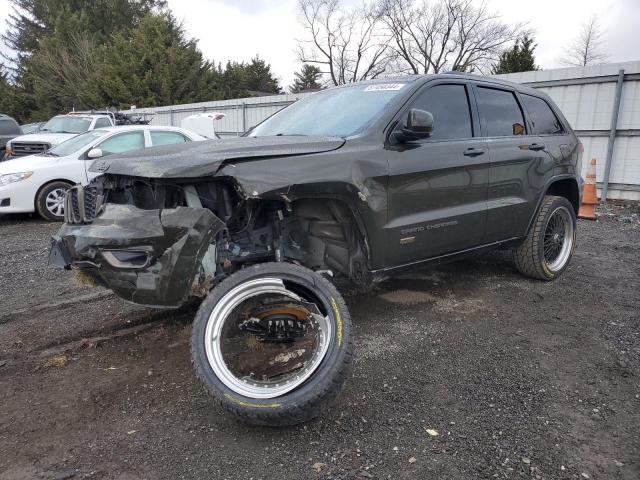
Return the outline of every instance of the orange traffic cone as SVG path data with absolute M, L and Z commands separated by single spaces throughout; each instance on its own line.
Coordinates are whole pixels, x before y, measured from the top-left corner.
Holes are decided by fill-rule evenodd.
M 578 216 L 580 218 L 594 220 L 596 219 L 597 192 L 596 189 L 596 160 L 594 157 L 591 161 L 590 166 L 587 172 L 584 185 L 582 202 L 579 209 Z

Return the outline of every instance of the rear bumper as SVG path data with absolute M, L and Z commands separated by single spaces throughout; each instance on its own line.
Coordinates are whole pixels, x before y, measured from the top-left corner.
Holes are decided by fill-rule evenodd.
M 64 224 L 53 239 L 49 263 L 68 268 L 78 268 L 93 278 L 97 283 L 105 286 L 127 301 L 148 306 L 170 308 L 179 306 L 190 297 L 204 255 L 217 233 L 224 229 L 224 224 L 209 210 L 202 208 L 178 207 L 173 209 L 155 210 L 142 210 L 130 205 L 106 204 L 104 211 L 89 224 Z M 113 253 L 128 252 L 142 252 L 149 257 L 137 265 L 114 261 Z

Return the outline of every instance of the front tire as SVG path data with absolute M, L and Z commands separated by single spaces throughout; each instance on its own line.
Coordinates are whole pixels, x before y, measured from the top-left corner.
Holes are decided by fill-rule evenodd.
M 224 280 L 211 292 L 199 308 L 194 322 L 191 343 L 192 359 L 197 375 L 208 390 L 225 409 L 251 424 L 273 426 L 295 425 L 316 418 L 342 389 L 351 371 L 353 352 L 350 316 L 343 298 L 329 281 L 311 270 L 289 263 L 266 263 L 245 268 Z
M 38 214 L 47 221 L 64 221 L 64 198 L 67 192 L 72 185 L 66 182 L 60 181 L 54 181 L 43 186 L 38 193 L 36 197 L 35 206 Z
M 515 265 L 518 271 L 524 275 L 532 278 L 549 281 L 556 279 L 567 268 L 576 245 L 576 213 L 571 204 L 566 198 L 557 196 L 545 196 L 532 226 L 524 242 L 514 250 Z

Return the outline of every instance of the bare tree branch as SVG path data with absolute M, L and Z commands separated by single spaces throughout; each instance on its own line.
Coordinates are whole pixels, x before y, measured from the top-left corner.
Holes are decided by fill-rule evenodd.
M 332 84 L 338 85 L 377 77 L 387 70 L 387 66 L 393 58 L 393 53 L 388 45 L 389 36 L 381 21 L 381 17 L 372 6 L 364 4 L 359 8 L 346 8 L 340 0 L 299 0 L 298 4 L 301 22 L 307 33 L 305 40 L 298 40 L 298 56 L 301 62 L 319 66 Z
M 394 51 L 412 73 L 437 73 L 446 69 L 457 70 L 485 70 L 500 54 L 525 29 L 523 24 L 510 25 L 501 21 L 500 17 L 489 12 L 485 2 L 477 6 L 470 0 L 444 0 L 436 2 L 413 0 L 378 0 L 378 11 L 391 36 Z
M 567 52 L 567 56 L 563 61 L 564 65 L 577 66 L 584 66 L 598 64 L 604 62 L 609 56 L 602 52 L 603 39 L 603 35 L 600 29 L 597 17 L 594 14 L 587 22 L 582 25 L 581 30 L 579 34 L 569 48 Z

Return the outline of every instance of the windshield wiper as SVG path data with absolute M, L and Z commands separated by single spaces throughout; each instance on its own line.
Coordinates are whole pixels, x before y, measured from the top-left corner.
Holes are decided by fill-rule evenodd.
M 59 157 L 59 155 L 49 151 L 42 153 L 42 156 L 46 156 Z
M 275 136 L 309 136 L 305 134 L 294 133 L 279 133 L 274 135 Z

